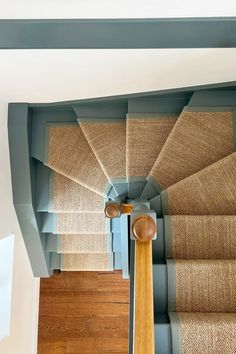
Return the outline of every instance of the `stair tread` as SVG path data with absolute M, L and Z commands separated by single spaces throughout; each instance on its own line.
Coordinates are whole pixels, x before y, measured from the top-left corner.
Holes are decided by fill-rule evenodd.
M 193 215 L 174 215 L 172 216 L 164 216 L 165 230 L 165 252 L 167 258 L 180 259 L 236 259 L 236 215 Z
M 47 124 L 47 137 L 48 137 L 45 149 L 45 159 L 44 163 L 53 170 L 60 173 L 66 177 L 102 195 L 106 195 L 109 188 L 109 182 L 95 156 L 82 131 L 78 124 L 55 124 Z
M 170 316 L 172 336 L 174 332 L 178 336 L 172 337 L 172 351 L 178 353 L 180 347 L 183 352 L 198 354 L 206 353 L 211 354 L 219 354 L 224 353 L 231 354 L 235 353 L 236 345 L 236 339 L 235 335 L 236 327 L 236 313 L 193 313 L 179 312 L 174 316 Z
M 64 271 L 109 271 L 113 270 L 113 253 L 100 254 L 90 253 L 87 253 L 83 254 L 65 254 L 61 255 L 61 269 Z
M 235 181 L 236 169 L 236 153 L 233 153 L 198 172 L 186 178 L 161 192 L 162 206 L 164 214 L 203 215 L 236 215 L 236 185 Z
M 108 179 L 112 181 L 126 178 L 126 123 L 125 119 L 110 119 L 112 120 L 104 119 L 82 119 L 78 118 L 79 124 L 85 136 L 95 155 Z
M 155 184 L 155 180 L 158 188 L 164 189 L 201 170 L 211 164 L 234 152 L 233 131 L 233 123 L 234 117 L 232 109 L 210 108 L 208 112 L 205 108 L 191 108 L 186 107 L 179 117 L 153 167 L 150 173 L 150 182 Z
M 236 283 L 235 279 L 236 269 L 236 260 L 178 260 L 180 259 L 174 261 L 170 260 L 167 261 L 168 279 L 168 307 L 169 311 L 186 312 L 236 312 Z
M 172 114 L 128 114 L 126 123 L 127 127 L 127 144 L 126 161 L 127 175 L 132 181 L 132 177 L 146 177 L 149 173 L 173 127 L 177 120 L 177 116 Z
M 99 212 L 103 213 L 104 209 L 104 197 L 83 186 L 60 174 L 54 172 L 52 174 L 50 195 L 51 197 L 51 207 L 49 211 L 56 212 L 87 212 L 94 213 Z

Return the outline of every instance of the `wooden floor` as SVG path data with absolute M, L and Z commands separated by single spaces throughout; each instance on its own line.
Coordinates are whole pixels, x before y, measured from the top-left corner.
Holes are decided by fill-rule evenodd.
M 67 272 L 55 273 L 52 278 L 41 280 L 39 327 L 38 354 L 128 354 L 128 322 L 129 300 L 129 281 L 122 279 L 120 271 L 114 272 Z

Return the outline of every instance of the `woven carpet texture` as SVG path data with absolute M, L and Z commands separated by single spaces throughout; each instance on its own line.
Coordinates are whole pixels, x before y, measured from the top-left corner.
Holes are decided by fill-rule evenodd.
M 127 116 L 127 130 L 126 134 L 127 144 L 126 163 L 127 167 L 127 177 L 146 177 L 149 173 L 161 150 L 176 121 L 176 116 L 171 116 L 155 117 L 155 115 L 132 114 Z
M 198 215 L 236 215 L 236 185 L 235 181 L 236 171 L 236 153 L 233 153 L 198 172 L 188 177 L 168 188 L 160 194 L 164 197 L 168 199 L 168 205 L 165 211 L 165 214 Z
M 175 260 L 176 282 L 176 308 L 177 312 L 236 312 L 236 260 Z
M 59 239 L 59 244 L 58 253 L 107 253 L 111 252 L 111 235 L 107 234 L 64 234 L 62 235 L 58 235 Z
M 181 114 L 169 136 L 152 169 L 150 174 L 164 189 L 204 168 L 222 158 L 230 154 L 234 151 L 233 142 L 233 133 L 232 112 L 189 112 L 185 110 Z
M 236 354 L 236 313 L 178 313 L 180 321 L 181 347 L 181 354 Z
M 103 254 L 87 253 L 85 254 L 63 254 L 62 257 L 62 270 L 67 271 L 109 271 L 113 270 L 113 257 L 112 253 Z
M 46 147 L 46 151 L 45 164 L 52 169 L 60 173 L 74 181 L 102 195 L 105 195 L 108 185 L 108 180 L 95 156 L 82 131 L 78 124 L 74 125 L 72 124 L 68 125 L 64 124 L 58 125 L 54 124 L 48 126 L 48 147 Z
M 165 232 L 166 246 L 172 248 L 167 252 L 175 259 L 236 259 L 236 216 L 216 215 L 193 216 L 187 215 L 175 215 L 171 216 L 165 216 L 165 224 L 169 223 L 169 227 L 165 227 Z
M 74 213 L 83 212 L 96 213 L 100 212 L 103 213 L 104 209 L 104 197 L 79 184 L 64 176 L 55 172 L 52 179 L 52 210 L 50 211 L 61 213 L 65 212 L 68 213 Z
M 72 213 L 58 213 L 56 219 L 56 234 L 102 234 L 107 233 L 108 229 L 108 221 L 103 214 L 99 213 L 78 213 L 80 214 Z
M 88 142 L 90 145 L 100 164 L 106 175 L 109 180 L 116 179 L 124 179 L 126 176 L 126 131 L 126 123 L 125 119 L 121 120 L 113 119 L 115 120 L 107 122 L 99 121 L 94 121 L 90 122 L 82 120 L 79 124 L 86 137 Z

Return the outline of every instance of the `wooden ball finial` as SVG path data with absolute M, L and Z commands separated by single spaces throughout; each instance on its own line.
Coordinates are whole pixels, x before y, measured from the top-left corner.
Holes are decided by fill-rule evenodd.
M 151 241 L 155 236 L 157 232 L 157 226 L 154 220 L 151 216 L 147 215 L 140 215 L 133 221 L 132 228 L 132 232 L 135 238 L 140 241 L 143 242 Z
M 120 217 L 121 214 L 120 205 L 116 203 L 108 203 L 105 207 L 104 212 L 106 216 L 106 217 L 111 218 L 116 218 Z

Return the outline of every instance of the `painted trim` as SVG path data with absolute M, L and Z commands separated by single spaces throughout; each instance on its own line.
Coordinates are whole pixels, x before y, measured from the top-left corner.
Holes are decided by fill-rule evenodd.
M 175 312 L 169 312 L 170 324 L 171 329 L 172 347 L 172 354 L 180 354 L 182 353 L 181 346 L 181 341 L 180 324 L 180 320 L 178 314 Z
M 0 49 L 6 49 L 109 49 L 169 48 L 232 48 L 236 47 L 236 17 L 214 17 L 210 18 L 188 18 L 154 19 L 60 19 L 0 20 Z
M 167 274 L 168 292 L 168 312 L 175 312 L 176 310 L 176 270 L 175 261 L 172 259 L 170 259 L 166 261 L 167 263 Z
M 121 225 L 121 231 L 120 235 L 121 239 L 121 251 L 122 271 L 122 278 L 127 279 L 129 279 L 129 249 L 128 245 L 129 239 L 128 217 L 127 215 L 121 215 L 120 221 Z
M 11 169 L 13 196 L 13 201 L 16 212 L 25 244 L 32 268 L 35 277 L 49 277 L 52 273 L 50 269 L 50 255 L 45 250 L 45 236 L 40 233 L 39 227 L 41 219 L 40 214 L 35 211 L 35 180 L 37 169 L 37 162 L 30 157 L 30 148 L 31 138 L 30 134 L 31 130 L 31 118 L 29 112 L 29 108 L 27 104 L 21 103 L 23 104 L 9 104 L 8 121 L 8 126 L 9 142 Z
M 173 255 L 173 233 L 172 229 L 171 216 L 167 215 L 164 215 L 164 225 L 165 243 L 165 258 L 170 259 L 172 259 Z
M 169 191 L 166 190 L 162 191 L 160 195 L 161 197 L 161 204 L 163 216 L 164 215 L 169 213 L 168 200 L 168 192 Z
M 151 119 L 155 120 L 164 119 L 175 119 L 177 118 L 175 113 L 171 112 L 170 113 L 166 112 L 162 112 L 164 113 L 129 113 L 126 115 L 126 119 Z
M 226 91 L 220 90 L 214 91 L 210 90 L 206 91 L 207 90 L 201 90 L 203 91 L 198 91 L 193 94 L 188 104 L 188 106 L 197 107 L 206 107 L 204 106 L 213 107 L 217 107 L 221 106 L 225 107 L 229 106 L 230 107 L 235 107 L 236 98 L 236 94 L 235 90 L 224 90 Z
M 155 211 L 157 215 L 157 217 L 162 217 L 163 213 L 162 210 L 161 197 L 162 196 L 158 195 L 157 196 L 151 199 L 150 202 L 150 208 L 155 210 Z
M 231 106 L 213 106 L 215 107 L 209 106 L 196 106 L 198 107 L 192 106 L 185 106 L 183 110 L 183 112 L 233 112 L 235 108 Z
M 150 174 L 147 176 L 147 180 L 152 186 L 156 191 L 157 193 L 161 193 L 163 189 L 156 179 Z
M 236 108 L 233 112 L 232 116 L 233 132 L 233 141 L 234 151 L 236 151 Z

